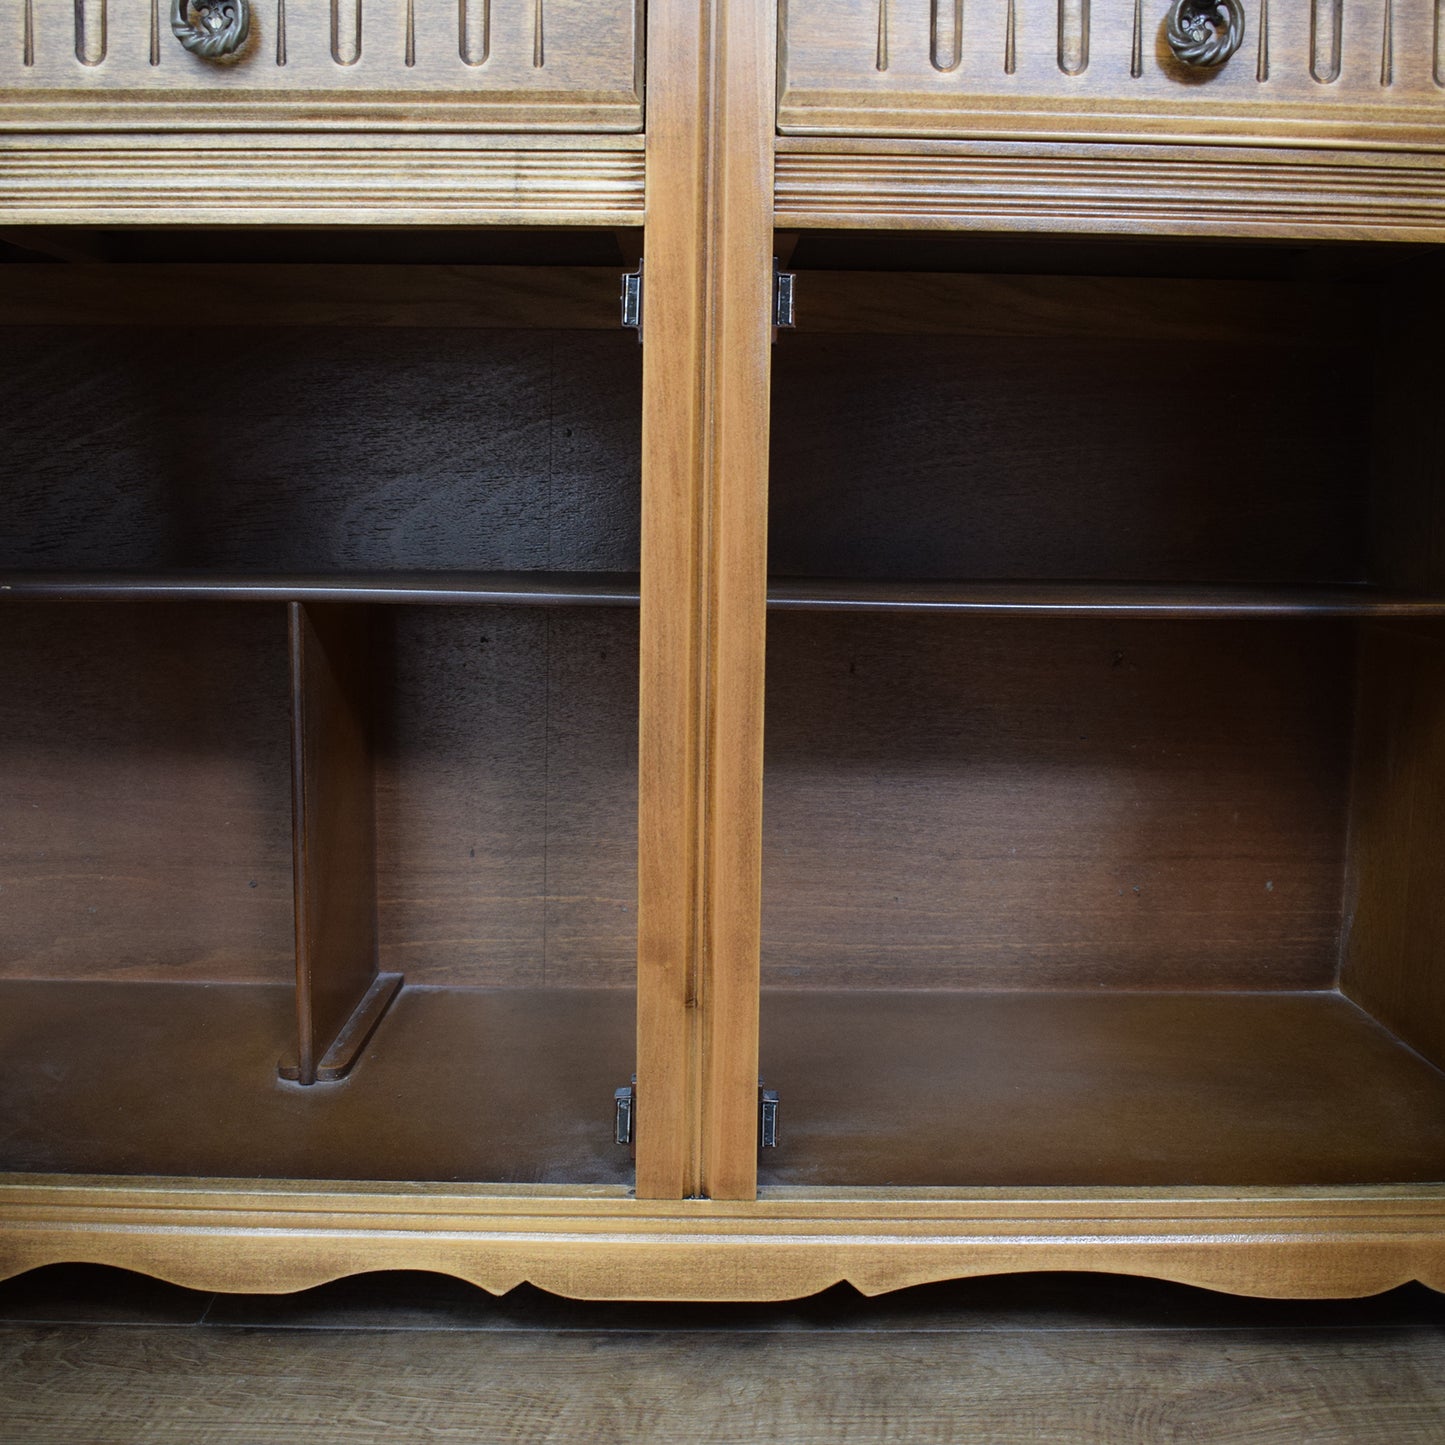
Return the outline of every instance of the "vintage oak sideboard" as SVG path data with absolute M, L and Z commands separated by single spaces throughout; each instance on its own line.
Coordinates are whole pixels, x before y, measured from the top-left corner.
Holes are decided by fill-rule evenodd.
M 1259 1295 L 1344 1296 L 1445 1279 L 1445 429 L 1445 5 L 1438 0 L 968 0 L 367 0 L 0 0 L 0 467 L 0 1277 L 52 1262 L 96 1261 L 216 1290 L 293 1290 L 366 1269 L 436 1269 L 499 1293 L 524 1281 L 579 1298 L 767 1299 L 1034 1268 L 1133 1272 Z

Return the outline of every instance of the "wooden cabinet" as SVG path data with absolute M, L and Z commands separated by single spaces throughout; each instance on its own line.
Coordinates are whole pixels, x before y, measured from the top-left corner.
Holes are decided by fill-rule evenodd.
M 300 1288 L 338 1275 L 394 1267 L 446 1271 L 500 1292 L 522 1281 L 581 1297 L 782 1299 L 846 1280 L 875 1291 L 1021 1268 L 1129 1271 L 1269 1295 L 1359 1295 L 1417 1278 L 1445 1288 L 1445 517 L 1438 459 L 1445 186 L 1433 78 L 1420 67 L 1434 12 L 1398 0 L 1392 83 L 1365 97 L 1361 29 L 1344 17 L 1341 76 L 1308 75 L 1306 15 L 1271 20 L 1268 81 L 1256 79 L 1255 10 L 1245 47 L 1192 86 L 1146 48 L 1164 15 L 1077 11 L 1088 30 L 1088 65 L 1060 68 L 1054 11 L 652 0 L 645 132 L 606 133 L 621 108 L 548 134 L 543 110 L 507 112 L 522 23 L 552 1 L 494 14 L 498 69 L 342 108 L 404 11 L 370 7 L 357 77 L 317 104 L 319 131 L 227 129 L 233 111 L 160 82 L 150 93 L 57 97 L 52 128 L 10 131 L 0 146 L 5 527 L 0 530 L 0 1273 L 88 1259 L 227 1290 Z M 611 15 L 574 84 L 607 92 L 638 50 Z M 157 105 L 228 117 L 216 132 L 124 129 Z M 619 278 L 642 261 L 641 338 L 617 325 Z M 1014 36 L 1004 81 L 985 71 L 973 37 Z M 796 275 L 797 326 L 776 325 L 775 266 Z M 633 1143 L 614 1139 L 614 1093 L 632 1086 Z M 760 1148 L 760 1089 L 778 1097 L 778 1138 Z

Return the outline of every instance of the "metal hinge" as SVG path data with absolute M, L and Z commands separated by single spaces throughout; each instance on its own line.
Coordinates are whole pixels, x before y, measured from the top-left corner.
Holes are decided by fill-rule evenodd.
M 637 270 L 622 274 L 621 307 L 621 327 L 637 330 L 639 344 L 642 340 L 642 262 L 639 261 Z
M 636 1076 L 634 1075 L 630 1085 L 619 1088 L 614 1093 L 614 1140 L 618 1145 L 629 1146 L 635 1144 L 636 1110 Z
M 777 1132 L 779 1101 L 778 1091 L 765 1088 L 760 1079 L 759 1084 L 759 1148 L 777 1148 Z
M 796 274 L 781 269 L 775 256 L 774 263 L 772 307 L 772 324 L 774 329 L 795 327 L 795 302 Z

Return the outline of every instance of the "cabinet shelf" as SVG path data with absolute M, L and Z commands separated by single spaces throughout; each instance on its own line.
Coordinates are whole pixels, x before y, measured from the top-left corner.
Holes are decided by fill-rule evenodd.
M 763 1183 L 825 1186 L 1314 1186 L 1439 1181 L 1445 1162 L 1445 1076 L 1338 992 L 852 990 L 771 988 L 765 995 L 762 1069 L 767 1084 L 781 1092 L 785 1108 L 777 1157 L 764 1159 Z
M 1181 620 L 1220 618 L 1445 618 L 1445 595 L 1418 594 L 1360 585 L 1255 586 L 1243 584 L 1017 581 L 898 581 L 822 578 L 775 578 L 769 582 L 768 606 L 779 611 L 1117 617 L 1150 617 Z M 335 602 L 359 604 L 564 607 L 569 606 L 637 607 L 641 591 L 636 574 L 527 571 L 498 572 L 249 574 L 58 572 L 0 573 L 0 596 L 117 600 Z
M 962 613 L 992 615 L 1027 614 L 1036 616 L 1149 617 L 1173 619 L 1319 617 L 1398 618 L 1445 617 L 1445 596 L 1413 594 L 1366 586 L 1258 586 L 1227 584 L 1019 581 L 896 581 L 840 579 L 778 579 L 769 585 L 769 606 L 777 610 L 876 613 Z
M 170 573 L 41 572 L 0 573 L 0 596 L 76 598 L 123 600 L 323 602 L 447 605 L 571 606 L 638 606 L 639 588 L 636 576 L 626 574 L 529 571 L 496 572 L 312 573 L 294 575 Z
M 292 1045 L 292 991 L 284 984 L 0 980 L 0 1086 L 7 1103 L 0 1135 L 0 1169 L 18 1172 L 321 1179 L 459 1180 L 504 1183 L 628 1184 L 632 1172 L 627 1150 L 612 1143 L 610 1112 L 614 1087 L 625 1081 L 633 1055 L 634 1008 L 630 989 L 405 987 L 366 1047 L 361 1064 L 344 1083 L 306 1088 L 277 1082 L 276 1061 Z

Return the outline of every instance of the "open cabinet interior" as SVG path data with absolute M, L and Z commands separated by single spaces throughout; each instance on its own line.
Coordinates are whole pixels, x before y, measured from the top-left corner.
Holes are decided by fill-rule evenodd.
M 781 334 L 774 359 L 763 885 L 761 1073 L 782 1098 L 779 1145 L 761 1156 L 765 1186 L 1311 1186 L 1435 1182 L 1445 1177 L 1445 534 L 1438 336 L 1444 314 L 1440 257 L 1423 248 L 1300 247 L 806 233 L 796 248 L 798 331 Z
M 627 1185 L 632 1162 L 612 1140 L 612 1096 L 635 1069 L 640 347 L 618 324 L 617 282 L 636 240 L 603 233 L 431 237 L 257 232 L 221 238 L 220 261 L 192 263 L 206 248 L 163 232 L 96 236 L 81 263 L 13 256 L 0 270 L 4 527 L 0 529 L 0 876 L 0 1166 L 9 1172 Z

